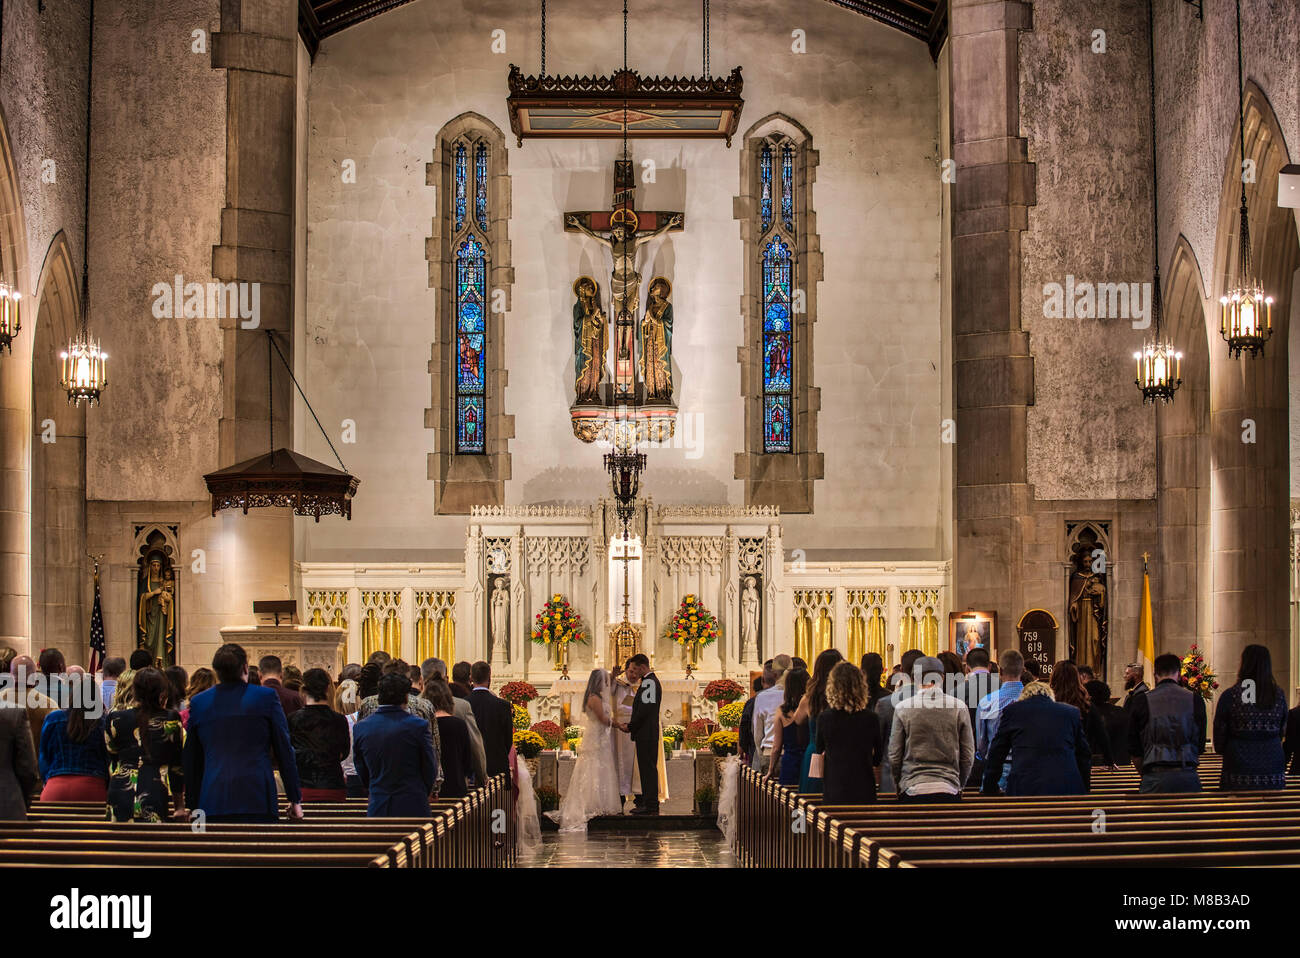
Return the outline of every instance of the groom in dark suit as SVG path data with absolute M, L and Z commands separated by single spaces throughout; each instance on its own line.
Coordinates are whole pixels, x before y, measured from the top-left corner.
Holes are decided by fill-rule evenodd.
M 659 811 L 658 761 L 663 748 L 660 725 L 660 709 L 662 694 L 660 682 L 650 669 L 649 659 L 643 654 L 637 654 L 630 659 L 626 670 L 629 679 L 641 681 L 634 700 L 631 717 L 623 730 L 629 733 L 635 746 L 641 786 L 641 795 L 637 797 L 631 815 L 657 815 Z

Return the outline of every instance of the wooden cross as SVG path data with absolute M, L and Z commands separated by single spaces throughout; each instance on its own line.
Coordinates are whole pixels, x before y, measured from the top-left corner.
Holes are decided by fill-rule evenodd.
M 684 227 L 684 213 L 672 211 L 635 211 L 635 178 L 633 162 L 629 154 L 615 160 L 613 200 L 609 211 L 573 211 L 565 213 L 563 221 L 566 232 L 608 233 L 617 225 L 632 226 L 636 235 L 650 234 L 660 230 L 681 231 Z M 636 315 L 640 303 L 632 304 L 629 311 L 620 313 L 612 307 L 612 286 L 611 282 L 611 307 L 608 312 L 615 326 L 612 336 L 608 337 L 614 351 L 614 399 L 621 401 L 635 400 L 637 391 L 636 376 Z M 679 219 L 673 226 L 674 217 Z

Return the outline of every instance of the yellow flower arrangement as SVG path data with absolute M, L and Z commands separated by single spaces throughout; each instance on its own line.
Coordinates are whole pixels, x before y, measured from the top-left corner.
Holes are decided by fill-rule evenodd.
M 722 756 L 736 754 L 738 747 L 738 732 L 734 730 L 721 730 L 712 734 L 709 738 L 708 743 L 710 750 L 717 756 Z
M 541 735 L 530 730 L 515 730 L 513 737 L 513 742 L 520 756 L 527 758 L 536 758 L 547 745 Z

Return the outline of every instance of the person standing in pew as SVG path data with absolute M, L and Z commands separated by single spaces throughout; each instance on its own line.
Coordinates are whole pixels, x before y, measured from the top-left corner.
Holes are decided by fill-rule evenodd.
M 45 719 L 39 745 L 40 774 L 45 783 L 41 796 L 41 801 L 105 802 L 107 797 L 108 763 L 104 732 L 105 716 L 91 677 L 82 677 L 78 683 L 69 682 L 67 707 L 50 713 Z
M 1077 707 L 1054 701 L 1051 689 L 1046 683 L 1033 682 L 1024 686 L 1018 701 L 1006 707 L 1001 716 L 997 733 L 989 750 L 982 793 L 988 795 L 999 795 L 1004 762 L 1009 754 L 1015 755 L 1004 792 L 1009 796 L 1073 795 L 1086 793 L 1086 781 L 1091 765 L 1091 750 L 1084 732 L 1082 716 Z
M 1118 771 L 1113 757 L 1110 739 L 1103 719 L 1092 707 L 1091 700 L 1082 682 L 1082 675 L 1074 663 L 1066 660 L 1055 663 L 1049 683 L 1056 701 L 1077 708 L 1083 720 L 1085 734 L 1092 756 L 1101 755 L 1101 763 L 1090 760 L 1084 772 L 1084 791 L 1090 790 L 1090 772 L 1093 764 L 1099 764 L 1111 771 Z
M 1140 793 L 1199 792 L 1202 788 L 1197 769 L 1200 754 L 1204 751 L 1207 729 L 1205 701 L 1200 695 L 1180 686 L 1181 661 L 1178 655 L 1166 653 L 1156 657 L 1154 664 L 1156 686 L 1143 694 L 1131 696 L 1126 706 L 1129 716 L 1129 747 L 1133 762 L 1141 776 Z
M 976 747 L 976 763 L 985 768 L 990 749 L 998 731 L 1003 710 L 1018 700 L 1024 687 L 1023 681 L 1024 657 L 1018 649 L 1005 649 L 999 656 L 999 672 L 993 690 L 979 701 L 975 731 Z M 1014 759 L 1013 755 L 1008 757 L 998 784 L 999 790 L 1005 790 Z
M 742 765 L 752 768 L 756 749 L 753 728 L 753 712 L 754 704 L 759 693 L 769 686 L 764 683 L 771 674 L 765 669 L 762 673 L 753 679 L 751 696 L 747 699 L 742 709 L 741 723 L 738 733 L 738 752 Z
M 0 821 L 25 820 L 35 787 L 39 779 L 37 759 L 26 715 L 23 710 L 0 703 Z
M 1220 789 L 1229 790 L 1285 789 L 1286 757 L 1282 743 L 1287 714 L 1285 694 L 1273 677 L 1270 652 L 1264 645 L 1252 644 L 1243 648 L 1237 683 L 1225 691 L 1218 700 L 1213 721 L 1213 742 L 1215 751 L 1223 756 Z
M 353 755 L 357 775 L 369 791 L 367 817 L 425 817 L 431 814 L 430 797 L 438 778 L 438 763 L 434 753 L 432 734 L 428 721 L 406 711 L 411 688 L 410 678 L 403 670 L 383 674 L 379 682 L 379 706 L 371 715 L 356 724 L 353 737 L 354 746 Z
M 446 685 L 453 698 L 453 707 L 447 711 L 463 721 L 467 728 L 470 744 L 472 765 L 465 766 L 467 776 L 472 774 L 474 782 L 481 787 L 487 783 L 486 764 L 486 755 L 481 734 L 469 699 L 456 697 L 454 690 L 447 681 L 448 669 L 446 662 L 439 658 L 433 657 L 422 662 L 420 668 L 423 680 L 423 688 L 427 690 L 429 683 L 437 680 Z M 436 749 L 440 764 L 445 766 L 451 764 L 442 758 L 441 752 Z M 440 739 L 442 723 L 438 723 Z
M 916 666 L 920 673 L 918 690 L 895 709 L 888 749 L 888 759 L 899 800 L 903 802 L 950 802 L 960 800 L 962 788 L 969 777 L 974 760 L 974 741 L 970 726 L 969 710 L 963 701 L 945 693 L 945 664 L 940 658 L 927 656 L 918 660 Z
M 469 701 L 482 736 L 485 752 L 487 776 L 492 777 L 508 772 L 510 767 L 510 751 L 513 746 L 513 711 L 510 703 L 496 696 L 490 689 L 491 669 L 487 662 L 480 660 L 473 664 L 471 672 L 472 689 Z
M 185 820 L 182 762 L 185 734 L 178 711 L 168 707 L 171 685 L 160 670 L 149 667 L 135 672 L 133 680 L 134 707 L 107 716 L 105 736 L 111 770 L 106 799 L 108 821 L 161 823 L 170 818 Z
M 1106 757 L 1098 748 L 1098 744 L 1090 735 L 1089 740 L 1093 750 L 1093 766 L 1113 765 L 1117 771 L 1119 766 L 1126 766 L 1131 764 L 1128 748 L 1128 715 L 1124 710 L 1111 702 L 1112 695 L 1109 686 L 1103 682 L 1094 680 L 1086 683 L 1086 690 L 1089 696 L 1092 710 L 1101 719 L 1106 731 L 1111 750 L 1109 763 Z
M 882 749 L 887 748 L 892 736 L 892 729 L 895 711 L 898 705 L 914 694 L 916 688 L 914 672 L 917 661 L 923 657 L 923 652 L 918 649 L 912 649 L 902 653 L 900 670 L 896 675 L 898 682 L 896 689 L 889 695 L 878 700 L 874 710 L 878 720 Z M 887 761 L 880 765 L 880 785 L 888 793 L 897 791 L 896 784 L 892 777 L 892 769 Z
M 841 661 L 831 671 L 826 690 L 828 708 L 818 716 L 816 748 L 823 756 L 822 782 L 823 802 L 828 805 L 852 805 L 876 802 L 877 786 L 876 770 L 880 765 L 883 749 L 879 722 L 868 706 L 869 699 L 865 679 L 859 667 L 850 662 Z
M 211 663 L 219 684 L 191 698 L 188 734 L 185 739 L 184 762 L 187 807 L 192 811 L 202 811 L 208 822 L 260 823 L 277 821 L 279 804 L 272 760 L 274 754 L 290 805 L 289 818 L 294 821 L 303 819 L 302 796 L 287 721 L 275 690 L 250 684 L 247 651 L 237 644 L 227 643 L 218 649 Z
M 973 736 L 977 733 L 978 708 L 981 700 L 999 687 L 998 677 L 990 672 L 991 659 L 986 648 L 978 646 L 967 651 L 965 659 L 966 674 L 963 679 L 958 683 L 953 695 L 967 704 Z M 978 748 L 966 786 L 978 788 L 982 785 L 984 765 L 983 758 Z
M 258 668 L 261 678 L 261 684 L 275 691 L 279 699 L 286 718 L 302 707 L 303 703 L 299 692 L 288 689 L 283 683 L 283 669 L 282 660 L 276 655 L 265 655 L 258 661 Z
M 319 668 L 311 668 L 303 675 L 300 692 L 305 705 L 287 718 L 304 802 L 322 802 L 345 801 L 347 795 L 342 764 L 351 751 L 350 729 L 346 718 L 334 711 L 331 705 L 332 683 L 329 673 Z
M 434 706 L 442 747 L 439 758 L 443 766 L 444 780 L 439 792 L 439 798 L 463 798 L 469 793 L 468 777 L 472 771 L 480 784 L 486 784 L 485 759 L 475 758 L 469 724 L 456 713 L 457 701 L 441 673 L 424 683 L 422 696 Z

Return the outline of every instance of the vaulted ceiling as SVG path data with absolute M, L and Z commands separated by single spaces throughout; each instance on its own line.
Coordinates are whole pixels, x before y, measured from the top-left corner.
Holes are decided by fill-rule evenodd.
M 871 18 L 927 43 L 932 57 L 936 57 L 946 35 L 948 0 L 826 0 L 836 5 Z M 322 40 L 365 20 L 414 0 L 299 0 L 299 31 L 313 58 Z

